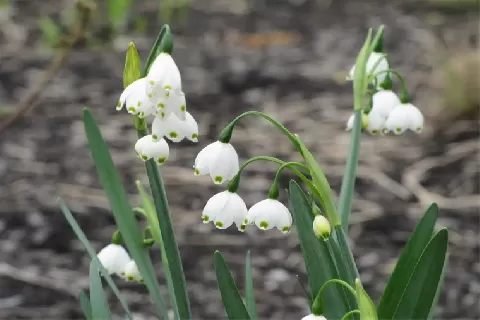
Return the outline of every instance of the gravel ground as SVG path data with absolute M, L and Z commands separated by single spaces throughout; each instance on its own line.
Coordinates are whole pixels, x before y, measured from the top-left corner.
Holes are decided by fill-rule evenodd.
M 362 279 L 373 298 L 378 299 L 396 258 L 421 214 L 431 202 L 436 201 L 441 209 L 439 225 L 448 227 L 450 232 L 450 257 L 445 286 L 437 313 L 437 319 L 480 319 L 479 202 L 479 136 L 478 115 L 444 119 L 442 89 L 438 73 L 441 68 L 445 42 L 451 49 L 466 44 L 473 48 L 479 20 L 474 12 L 437 10 L 407 1 L 330 1 L 262 1 L 252 7 L 245 0 L 195 0 L 186 25 L 173 25 L 175 36 L 175 58 L 181 70 L 190 111 L 200 123 L 200 144 L 184 143 L 172 147 L 173 154 L 168 164 L 162 168 L 181 252 L 195 319 L 220 319 L 225 317 L 216 285 L 213 267 L 213 253 L 217 248 L 223 253 L 241 284 L 245 253 L 249 247 L 252 252 L 259 315 L 263 319 L 298 319 L 308 313 L 308 306 L 295 275 L 306 278 L 296 233 L 284 236 L 277 232 L 260 232 L 253 229 L 242 235 L 233 230 L 219 231 L 200 223 L 200 213 L 207 199 L 221 188 L 212 186 L 208 178 L 193 177 L 191 168 L 196 152 L 213 140 L 224 125 L 240 112 L 252 109 L 264 111 L 280 120 L 291 130 L 301 135 L 324 168 L 334 190 L 339 191 L 349 138 L 343 127 L 351 111 L 351 86 L 342 81 L 363 41 L 368 27 L 386 24 L 386 46 L 394 66 L 406 75 L 413 100 L 425 113 L 427 124 L 423 135 L 406 134 L 398 137 L 363 137 L 350 237 Z M 158 28 L 153 22 L 146 34 L 130 32 L 116 39 L 113 46 L 100 49 L 80 46 L 73 51 L 67 64 L 44 93 L 38 107 L 0 134 L 0 319 L 76 319 L 82 317 L 76 299 L 79 289 L 88 288 L 88 258 L 58 209 L 57 196 L 63 197 L 75 214 L 95 248 L 105 246 L 114 228 L 107 201 L 100 186 L 86 145 L 80 111 L 87 105 L 98 120 L 133 203 L 138 203 L 133 181 L 146 179 L 142 165 L 134 157 L 135 134 L 128 115 L 115 112 L 114 106 L 121 91 L 125 48 L 129 41 L 135 42 L 144 58 Z M 40 7 L 36 1 L 13 1 L 10 10 L 0 11 L 0 108 L 14 107 L 40 79 L 52 56 L 40 40 L 37 19 L 46 13 L 55 18 L 68 1 L 43 0 Z M 287 141 L 265 122 L 251 118 L 243 121 L 232 138 L 242 160 L 255 155 L 271 155 L 285 159 L 297 159 Z M 240 192 L 249 206 L 265 197 L 275 167 L 251 166 L 242 182 Z M 155 315 L 141 286 L 120 284 L 139 319 L 154 319 Z M 151 21 L 155 19 L 153 1 L 145 1 L 135 11 Z M 120 310 L 112 295 L 113 310 Z

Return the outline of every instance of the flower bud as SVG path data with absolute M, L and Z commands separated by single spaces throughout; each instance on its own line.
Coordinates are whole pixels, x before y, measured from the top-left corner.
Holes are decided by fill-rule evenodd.
M 329 221 L 322 215 L 316 215 L 316 216 L 313 222 L 313 231 L 316 237 L 325 241 L 329 239 L 331 232 L 331 227 Z
M 131 42 L 127 50 L 124 70 L 123 79 L 124 88 L 126 88 L 132 83 L 139 79 L 140 79 L 140 60 L 138 52 L 134 44 Z

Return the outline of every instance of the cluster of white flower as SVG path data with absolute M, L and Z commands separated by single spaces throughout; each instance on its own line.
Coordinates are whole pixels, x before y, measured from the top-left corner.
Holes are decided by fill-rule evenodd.
M 213 222 L 218 229 L 225 229 L 235 223 L 239 231 L 245 231 L 247 225 L 254 224 L 262 230 L 268 230 L 275 227 L 285 233 L 289 232 L 292 224 L 292 217 L 290 212 L 287 207 L 278 200 L 269 198 L 259 202 L 248 209 L 244 201 L 235 191 L 228 190 L 216 194 L 207 201 L 202 213 L 202 218 L 204 223 Z M 230 180 L 239 172 L 239 160 L 237 152 L 230 143 L 225 143 L 220 141 L 216 141 L 202 149 L 196 157 L 194 167 L 195 175 L 210 175 L 215 184 L 221 184 Z
M 100 261 L 109 274 L 115 274 L 128 281 L 136 281 L 142 283 L 143 279 L 140 273 L 134 260 L 132 260 L 126 250 L 122 246 L 115 244 L 109 244 L 100 251 L 97 256 Z
M 368 76 L 378 74 L 372 81 L 376 84 L 380 84 L 372 97 L 372 107 L 368 114 L 363 114 L 362 124 L 362 128 L 364 128 L 373 135 L 379 134 L 385 134 L 392 132 L 397 135 L 409 130 L 419 133 L 423 130 L 424 122 L 424 117 L 420 110 L 412 104 L 401 100 L 393 90 L 383 88 L 382 85 L 386 79 L 389 68 L 389 64 L 384 53 L 372 52 L 367 61 L 366 72 Z M 347 120 L 347 130 L 351 130 L 353 126 L 354 115 Z M 353 80 L 355 71 L 355 66 L 353 66 L 346 80 Z
M 198 125 L 192 115 L 187 111 L 185 94 L 182 90 L 181 76 L 178 68 L 170 54 L 161 52 L 154 61 L 146 77 L 137 80 L 132 83 L 123 91 L 117 104 L 117 110 L 121 110 L 125 107 L 130 114 L 143 118 L 154 115 L 152 126 L 152 133 L 139 139 L 134 147 L 139 158 L 145 161 L 153 158 L 159 165 L 164 163 L 169 157 L 169 147 L 164 137 L 173 142 L 179 142 L 185 138 L 193 142 L 198 142 Z

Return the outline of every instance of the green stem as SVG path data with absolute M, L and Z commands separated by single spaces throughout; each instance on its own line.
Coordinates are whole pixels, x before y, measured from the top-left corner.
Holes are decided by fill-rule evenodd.
M 360 146 L 361 124 L 361 111 L 355 111 L 354 123 L 351 134 L 351 138 L 348 157 L 345 172 L 343 176 L 338 205 L 338 212 L 341 218 L 341 223 L 346 233 L 348 230 L 348 222 L 352 206 L 354 189 L 356 177 L 356 173 L 358 164 L 358 157 Z
M 310 180 L 302 173 L 298 170 L 293 167 L 293 165 L 300 167 L 307 171 L 309 170 L 307 166 L 301 163 L 297 162 L 286 162 L 277 158 L 269 156 L 256 156 L 249 159 L 242 164 L 239 169 L 236 175 L 233 177 L 228 186 L 228 190 L 233 193 L 238 190 L 240 178 L 243 171 L 250 163 L 258 161 L 269 161 L 289 168 L 289 170 L 296 175 L 310 188 L 314 188 L 314 187 Z M 275 177 L 275 182 L 277 177 Z M 278 175 L 278 169 L 277 172 Z
M 351 311 L 350 311 L 343 316 L 342 319 L 342 320 L 346 320 L 347 318 L 356 314 L 360 315 L 360 311 L 358 310 L 353 310 Z
M 341 285 L 345 288 L 356 298 L 356 293 L 355 289 L 346 282 L 342 280 L 338 279 L 330 279 L 323 284 L 319 291 L 319 294 L 317 294 L 321 297 L 324 291 L 327 287 L 329 285 L 333 283 Z
M 229 143 L 232 136 L 233 130 L 236 123 L 242 118 L 249 115 L 255 115 L 265 119 L 271 123 L 279 129 L 282 133 L 286 135 L 299 152 L 302 153 L 300 146 L 295 135 L 291 133 L 288 129 L 279 122 L 266 114 L 258 111 L 248 111 L 241 114 L 232 120 L 222 131 L 219 136 L 218 140 L 224 143 Z
M 175 298 L 174 300 L 177 306 L 180 319 L 192 319 L 191 314 L 190 305 L 186 288 L 186 285 L 181 258 L 175 236 L 167 199 L 165 187 L 157 165 L 153 159 L 151 159 L 145 162 L 145 166 L 149 182 L 160 227 L 162 239 L 165 247 L 165 255 L 169 264 L 170 275 L 172 280 Z M 138 137 L 140 138 L 148 134 L 148 129 L 140 130 L 137 128 Z
M 383 70 L 376 73 L 370 76 L 368 80 L 369 82 L 373 79 L 376 79 L 377 76 L 386 73 L 390 73 L 396 76 L 397 78 L 400 82 L 403 90 L 406 90 L 406 82 L 404 78 L 399 72 L 394 69 L 386 69 L 388 70 Z

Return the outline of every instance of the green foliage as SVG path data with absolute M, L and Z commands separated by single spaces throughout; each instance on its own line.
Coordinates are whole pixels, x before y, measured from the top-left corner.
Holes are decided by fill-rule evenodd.
M 214 262 L 217 280 L 225 310 L 229 319 L 247 320 L 251 318 L 246 308 L 236 284 L 233 278 L 230 270 L 227 264 L 222 256 L 217 250 L 214 254 L 215 258 Z

